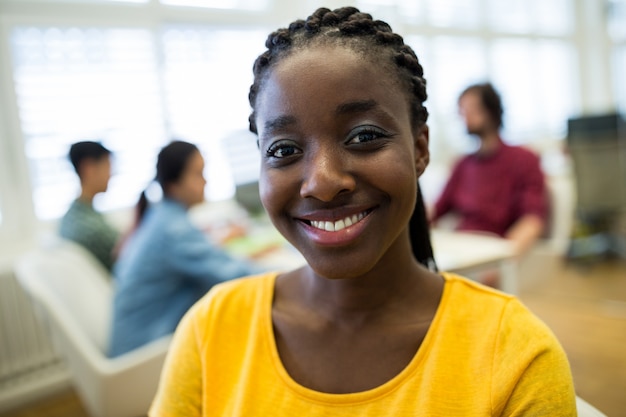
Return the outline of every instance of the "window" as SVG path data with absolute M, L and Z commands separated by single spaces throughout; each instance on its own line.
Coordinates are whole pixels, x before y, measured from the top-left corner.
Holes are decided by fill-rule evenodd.
M 622 114 L 626 114 L 626 80 L 624 76 L 626 73 L 626 25 L 623 23 L 626 22 L 626 0 L 611 0 L 608 5 L 608 30 L 609 36 L 613 43 L 612 54 L 612 69 L 616 95 L 617 107 Z
M 425 0 L 426 15 L 429 23 L 433 26 L 455 28 L 475 28 L 479 26 L 481 22 L 481 11 L 477 0 Z
M 579 111 L 581 98 L 577 88 L 579 78 L 574 47 L 574 2 L 567 0 L 514 0 L 507 2 L 496 0 L 475 0 L 471 1 L 451 0 L 359 0 L 358 6 L 377 13 L 382 10 L 405 23 L 401 30 L 407 43 L 413 47 L 425 69 L 429 96 L 427 104 L 430 114 L 432 161 L 446 163 L 460 153 L 468 152 L 475 144 L 466 135 L 457 111 L 457 98 L 461 91 L 470 84 L 490 80 L 501 93 L 505 108 L 505 129 L 502 135 L 515 144 L 564 138 L 567 118 Z
M 527 34 L 556 35 L 566 35 L 571 33 L 573 28 L 573 3 L 568 0 L 510 0 L 505 2 L 497 0 L 489 0 L 487 9 L 490 28 L 499 32 Z
M 609 36 L 615 41 L 626 41 L 626 25 L 624 24 L 626 21 L 626 0 L 609 0 L 607 3 L 608 24 Z
M 504 134 L 511 142 L 526 143 L 542 140 L 547 136 L 563 138 L 565 134 L 567 118 L 578 110 L 578 98 L 573 91 L 576 79 L 574 60 L 568 45 L 557 41 L 537 41 L 522 39 L 500 39 L 495 41 L 491 49 L 492 80 L 501 93 L 505 107 Z
M 267 30 L 212 29 L 199 27 L 166 27 L 162 33 L 165 67 L 164 75 L 167 111 L 172 134 L 198 144 L 201 148 L 206 159 L 208 188 L 211 200 L 230 198 L 234 192 L 234 176 L 225 174 L 232 173 L 232 165 L 227 141 L 251 140 L 254 145 L 256 141 L 248 135 L 248 119 L 250 107 L 247 99 L 249 88 L 253 81 L 252 66 L 255 58 L 262 52 Z M 256 174 L 256 159 L 252 159 L 251 163 Z M 254 156 L 258 156 L 255 145 L 253 149 Z
M 626 74 L 626 45 L 620 47 L 616 47 L 614 51 L 613 64 L 613 72 L 615 81 L 617 106 L 619 110 L 622 114 L 626 115 L 626 81 L 624 78 L 624 74 Z
M 164 4 L 168 5 L 201 7 L 208 8 L 229 9 L 252 10 L 264 10 L 267 6 L 267 0 L 159 0 Z
M 488 78 L 487 62 L 484 58 L 486 54 L 484 45 L 479 39 L 470 37 L 457 37 L 440 36 L 432 38 L 429 44 L 429 61 L 424 64 L 428 88 L 429 99 L 427 104 L 432 116 L 430 124 L 437 130 L 437 140 L 433 141 L 431 148 L 434 160 L 445 160 L 460 152 L 468 152 L 475 144 L 465 135 L 465 129 L 458 114 L 457 107 L 458 96 L 463 89 L 473 83 L 483 81 Z M 462 71 L 457 70 L 462 67 Z
M 236 134 L 247 137 L 249 106 L 247 97 L 252 78 L 252 62 L 262 50 L 267 30 L 223 29 L 179 25 L 162 28 L 156 37 L 147 29 L 130 29 L 75 27 L 19 27 L 14 30 L 12 37 L 16 93 L 31 175 L 35 212 L 39 219 L 60 218 L 78 191 L 78 180 L 67 158 L 68 147 L 77 140 L 100 140 L 114 153 L 112 178 L 107 192 L 96 197 L 95 205 L 102 210 L 132 206 L 153 177 L 157 151 L 172 137 L 197 143 L 207 161 L 208 199 L 215 200 L 230 198 L 235 190 L 230 165 L 223 148 L 225 137 Z
M 252 61 L 262 50 L 268 31 L 284 25 L 320 6 L 339 7 L 341 2 L 270 0 L 13 0 L 0 22 L 1 53 L 0 68 L 5 86 L 14 83 L 15 95 L 0 90 L 0 97 L 16 111 L 20 120 L 9 119 L 5 137 L 17 141 L 10 132 L 21 131 L 22 143 L 11 143 L 11 150 L 23 147 L 31 178 L 19 173 L 19 186 L 2 186 L 3 226 L 29 223 L 12 220 L 15 215 L 29 217 L 31 211 L 15 209 L 14 202 L 28 200 L 15 189 L 31 184 L 34 213 L 42 220 L 59 218 L 78 191 L 78 181 L 66 157 L 70 143 L 83 139 L 99 139 L 114 152 L 114 173 L 108 192 L 97 199 L 96 207 L 105 210 L 131 206 L 153 177 L 157 151 L 173 136 L 199 144 L 207 161 L 207 199 L 213 200 L 231 197 L 235 184 L 252 180 L 259 174 L 255 140 L 248 132 L 247 119 L 250 110 L 246 95 L 252 79 Z M 506 108 L 506 139 L 518 143 L 563 138 L 566 118 L 596 105 L 588 97 L 596 82 L 593 76 L 611 64 L 613 73 L 610 89 L 621 109 L 626 109 L 626 34 L 623 23 L 626 12 L 625 0 L 608 0 L 607 22 L 597 20 L 602 16 L 575 16 L 578 4 L 572 0 L 357 0 L 354 5 L 388 22 L 414 48 L 425 69 L 428 82 L 432 162 L 445 164 L 472 145 L 457 114 L 456 99 L 466 85 L 487 79 L 494 82 L 502 94 Z M 607 27 L 609 46 L 597 49 L 611 51 L 612 62 L 584 62 L 579 76 L 578 48 L 587 48 L 575 23 L 582 21 L 585 27 Z M 45 13 L 38 13 L 33 5 L 45 3 Z M 6 165 L 7 153 L 0 153 L 0 164 Z M 584 92 L 578 81 L 586 75 Z M 241 154 L 252 155 L 243 162 Z
M 150 32 L 141 29 L 33 27 L 21 27 L 14 30 L 11 37 L 14 63 L 14 79 L 26 155 L 29 160 L 35 213 L 39 219 L 51 219 L 61 216 L 78 192 L 78 181 L 67 158 L 70 143 L 81 140 L 100 140 L 114 152 L 114 174 L 111 180 L 109 192 L 98 196 L 95 205 L 104 210 L 132 205 L 153 174 L 155 150 L 164 143 L 166 136 L 153 41 Z

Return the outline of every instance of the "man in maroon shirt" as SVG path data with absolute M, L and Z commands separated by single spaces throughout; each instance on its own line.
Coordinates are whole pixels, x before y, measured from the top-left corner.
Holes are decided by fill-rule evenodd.
M 458 216 L 458 230 L 492 233 L 511 240 L 518 255 L 523 254 L 543 232 L 548 212 L 545 183 L 538 156 L 529 150 L 518 146 L 511 146 L 504 143 L 499 134 L 502 123 L 502 104 L 498 94 L 490 83 L 469 86 L 458 99 L 459 111 L 465 122 L 469 134 L 476 135 L 480 140 L 480 147 L 475 153 L 465 156 L 456 164 L 446 185 L 434 208 L 432 215 L 433 224 L 446 214 L 452 213 Z

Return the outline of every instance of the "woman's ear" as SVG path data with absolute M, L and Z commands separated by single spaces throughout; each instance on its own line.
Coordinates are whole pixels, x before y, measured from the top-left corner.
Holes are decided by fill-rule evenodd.
M 414 147 L 415 161 L 416 173 L 419 178 L 422 175 L 426 168 L 429 162 L 430 157 L 429 150 L 429 130 L 428 125 L 424 124 L 417 128 L 414 134 Z

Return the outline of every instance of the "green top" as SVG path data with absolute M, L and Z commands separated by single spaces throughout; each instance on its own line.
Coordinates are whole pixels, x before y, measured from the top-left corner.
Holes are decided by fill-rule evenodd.
M 105 267 L 107 270 L 111 271 L 114 263 L 113 250 L 121 234 L 109 224 L 101 213 L 97 212 L 92 206 L 78 200 L 75 200 L 70 207 L 62 219 L 60 224 L 59 233 L 62 237 L 73 241 L 81 245 L 91 252 Z

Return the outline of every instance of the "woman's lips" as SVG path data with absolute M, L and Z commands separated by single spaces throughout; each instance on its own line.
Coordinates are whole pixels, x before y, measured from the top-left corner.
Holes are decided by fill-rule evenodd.
M 356 214 L 348 215 L 342 218 L 335 220 L 311 220 L 301 219 L 305 231 L 308 236 L 314 243 L 324 246 L 339 246 L 348 244 L 360 235 L 368 223 L 367 219 L 374 209 L 369 209 Z
M 367 212 L 355 214 L 336 221 L 317 221 L 313 220 L 309 223 L 315 228 L 331 232 L 343 230 L 344 228 L 349 227 L 357 223 L 363 219 L 367 215 Z

